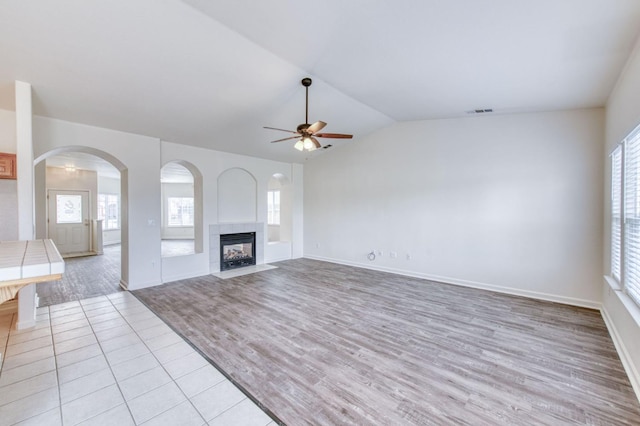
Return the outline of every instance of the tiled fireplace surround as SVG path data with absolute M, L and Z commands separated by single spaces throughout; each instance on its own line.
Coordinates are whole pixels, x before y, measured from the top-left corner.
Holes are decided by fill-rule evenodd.
M 256 265 L 264 264 L 264 224 L 257 222 L 251 222 L 247 223 L 222 223 L 209 225 L 209 239 L 210 269 L 210 273 L 220 272 L 220 235 L 229 234 L 255 232 Z

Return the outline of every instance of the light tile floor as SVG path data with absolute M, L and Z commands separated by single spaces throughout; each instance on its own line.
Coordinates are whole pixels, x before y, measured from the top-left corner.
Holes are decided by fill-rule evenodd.
M 15 314 L 0 316 L 0 351 L 3 355 L 0 371 L 0 425 L 79 425 L 241 425 L 254 426 L 276 425 L 271 419 L 206 360 L 152 312 L 127 291 L 114 294 L 41 308 L 37 309 L 37 323 L 34 328 L 18 331 L 14 329 Z

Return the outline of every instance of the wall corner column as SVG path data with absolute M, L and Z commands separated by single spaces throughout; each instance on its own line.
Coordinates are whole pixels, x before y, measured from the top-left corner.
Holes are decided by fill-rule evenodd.
M 32 92 L 30 83 L 15 81 L 16 123 L 17 173 L 18 223 L 18 240 L 34 240 L 35 229 L 34 210 L 34 180 L 32 122 Z M 18 317 L 16 325 L 16 329 L 23 329 L 35 326 L 36 306 L 36 288 L 35 283 L 22 288 L 19 292 L 18 299 Z

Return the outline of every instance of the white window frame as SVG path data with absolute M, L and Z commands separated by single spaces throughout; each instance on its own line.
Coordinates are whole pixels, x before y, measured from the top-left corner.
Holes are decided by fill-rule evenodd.
M 281 207 L 281 190 L 269 190 L 267 195 L 268 197 L 267 203 L 268 209 L 268 217 L 267 224 L 273 226 L 279 226 L 281 219 L 280 215 Z
M 194 227 L 195 221 L 195 201 L 194 197 L 167 197 L 167 227 L 174 228 L 190 228 Z M 172 200 L 180 200 L 180 223 L 176 223 L 172 221 L 171 216 Z M 185 223 L 185 216 L 182 210 L 185 208 L 184 204 L 186 200 L 190 200 L 189 202 L 191 210 L 191 223 Z
M 610 276 L 622 289 L 625 294 L 640 307 L 640 124 L 617 146 L 611 154 L 611 267 Z
M 106 193 L 99 193 L 97 205 L 98 205 L 97 220 L 103 220 L 103 231 L 119 230 L 121 226 L 120 209 L 120 198 L 118 194 Z M 110 203 L 109 202 L 111 198 L 111 200 L 115 199 L 115 226 L 112 225 L 112 219 L 108 218 L 109 207 Z M 105 203 L 103 211 L 100 206 L 101 202 Z

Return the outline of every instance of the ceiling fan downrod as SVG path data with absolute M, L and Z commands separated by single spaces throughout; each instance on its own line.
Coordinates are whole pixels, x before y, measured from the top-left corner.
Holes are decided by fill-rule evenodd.
M 305 124 L 309 125 L 308 120 L 308 90 L 309 86 L 313 83 L 311 78 L 303 78 L 301 81 L 302 85 L 305 87 L 306 93 L 305 114 Z

